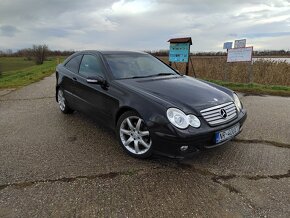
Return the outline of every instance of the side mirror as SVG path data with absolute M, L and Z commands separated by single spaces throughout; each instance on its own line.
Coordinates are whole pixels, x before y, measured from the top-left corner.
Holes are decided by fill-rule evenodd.
M 86 81 L 88 82 L 86 83 L 96 84 L 103 85 L 107 82 L 106 81 L 103 77 L 99 76 L 95 76 L 93 77 L 88 77 Z

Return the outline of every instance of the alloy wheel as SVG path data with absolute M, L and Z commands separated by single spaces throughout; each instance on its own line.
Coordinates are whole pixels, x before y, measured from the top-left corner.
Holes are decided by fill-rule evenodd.
M 66 105 L 65 104 L 65 100 L 63 92 L 60 88 L 58 91 L 58 100 L 59 106 L 62 112 L 63 110 L 64 112 Z
M 125 119 L 122 122 L 119 129 L 120 137 L 122 143 L 127 150 L 131 153 L 136 155 L 140 155 L 145 153 L 151 148 L 152 142 L 151 137 L 150 139 L 150 134 L 144 122 L 140 117 L 134 116 L 130 116 Z

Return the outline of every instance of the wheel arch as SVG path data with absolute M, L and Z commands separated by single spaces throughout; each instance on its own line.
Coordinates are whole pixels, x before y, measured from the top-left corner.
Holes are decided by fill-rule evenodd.
M 58 83 L 59 75 L 58 71 L 55 72 L 56 77 L 56 81 L 55 94 L 55 98 L 58 103 L 58 91 L 59 87 L 60 87 Z
M 140 115 L 140 113 L 135 109 L 131 107 L 127 106 L 124 106 L 120 108 L 117 112 L 115 116 L 115 120 L 114 125 L 116 126 L 119 119 L 124 113 L 129 111 L 133 111 Z

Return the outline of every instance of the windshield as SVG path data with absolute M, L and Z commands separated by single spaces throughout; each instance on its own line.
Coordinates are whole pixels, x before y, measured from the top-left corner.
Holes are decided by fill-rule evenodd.
M 116 79 L 142 78 L 166 75 L 179 75 L 165 64 L 150 55 L 146 54 L 113 54 L 111 55 L 104 55 L 115 78 Z

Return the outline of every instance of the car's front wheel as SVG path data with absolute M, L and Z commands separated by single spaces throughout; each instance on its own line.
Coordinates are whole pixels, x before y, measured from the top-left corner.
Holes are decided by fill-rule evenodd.
M 129 154 L 134 157 L 141 158 L 148 158 L 152 153 L 152 141 L 150 137 L 150 133 L 143 119 L 136 112 L 130 111 L 129 112 L 125 112 L 119 119 L 117 124 L 116 131 L 119 142 L 125 151 Z
M 67 104 L 67 102 L 65 98 L 63 90 L 60 87 L 57 92 L 58 96 L 57 97 L 59 98 L 57 98 L 59 106 L 60 109 L 63 113 L 68 114 L 72 113 L 73 111 Z

